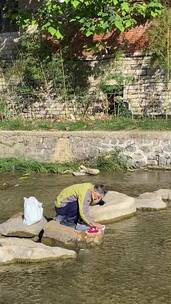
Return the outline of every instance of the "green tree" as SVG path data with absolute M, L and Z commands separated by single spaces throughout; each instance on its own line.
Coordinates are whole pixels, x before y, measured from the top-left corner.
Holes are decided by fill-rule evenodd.
M 24 27 L 32 26 L 36 28 L 41 32 L 47 32 L 51 35 L 59 40 L 65 39 L 66 32 L 73 26 L 87 37 L 91 36 L 94 34 L 104 34 L 114 29 L 122 32 L 129 28 L 135 26 L 140 18 L 145 20 L 160 16 L 163 7 L 160 0 L 139 1 L 121 0 L 45 0 L 38 3 L 40 4 L 35 11 L 27 14 L 20 12 L 20 16 L 19 20 L 21 25 Z
M 164 68 L 164 70 L 169 71 L 171 70 L 171 9 L 168 8 L 164 10 L 163 11 L 160 17 L 155 20 L 155 21 L 152 25 L 149 30 L 149 44 L 147 50 L 149 53 L 149 50 L 152 55 L 152 62 L 155 66 Z

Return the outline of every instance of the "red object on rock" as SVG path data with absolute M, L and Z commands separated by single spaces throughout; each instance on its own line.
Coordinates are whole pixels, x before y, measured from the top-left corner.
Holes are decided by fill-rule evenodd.
M 89 233 L 98 233 L 99 231 L 100 230 L 95 227 L 91 227 L 86 231 Z

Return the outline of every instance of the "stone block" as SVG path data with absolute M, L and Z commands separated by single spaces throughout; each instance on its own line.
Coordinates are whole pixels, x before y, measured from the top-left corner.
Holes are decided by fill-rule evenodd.
M 158 161 L 153 159 L 148 159 L 147 161 L 147 165 L 150 166 L 157 166 L 158 165 Z
M 147 144 L 149 145 L 141 145 L 140 148 L 141 151 L 148 154 L 149 153 L 151 152 L 151 144 Z
M 126 145 L 124 150 L 130 152 L 135 152 L 136 151 L 136 147 L 134 143 L 132 144 Z
M 136 152 L 138 153 L 136 153 L 131 154 L 130 152 L 130 158 L 128 162 L 129 162 L 129 165 L 135 168 L 139 168 L 144 167 L 147 165 L 147 159 L 146 155 L 140 152 Z

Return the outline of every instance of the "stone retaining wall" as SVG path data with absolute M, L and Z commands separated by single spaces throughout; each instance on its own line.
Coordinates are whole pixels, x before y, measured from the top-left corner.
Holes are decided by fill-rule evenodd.
M 0 92 L 7 88 L 7 84 L 9 79 L 7 80 L 4 75 L 4 70 L 7 69 L 13 60 L 17 51 L 17 44 L 14 42 L 17 37 L 18 37 L 18 33 L 16 32 L 11 32 L 7 33 L 0 33 Z
M 171 85 L 166 83 L 166 76 L 165 72 L 161 69 L 156 69 L 152 67 L 151 62 L 152 58 L 149 56 L 137 55 L 139 56 L 133 55 L 135 56 L 128 56 L 124 57 L 122 68 L 122 73 L 127 77 L 133 76 L 133 80 L 125 84 L 124 89 L 124 100 L 128 102 L 130 111 L 134 114 L 139 114 L 143 115 L 148 114 L 152 116 L 164 114 L 166 113 L 170 115 L 171 113 Z
M 126 131 L 111 132 L 93 131 L 95 132 L 88 131 L 64 132 L 36 131 L 32 132 L 22 131 L 0 131 L 0 158 L 12 157 L 26 159 L 32 159 L 44 162 L 63 162 L 75 160 L 84 160 L 88 158 L 97 156 L 100 153 L 105 153 L 116 149 L 120 149 L 124 155 L 130 157 L 129 161 L 133 166 L 138 168 L 146 166 L 171 167 L 171 132 L 154 132 L 132 131 L 124 132 Z
M 166 78 L 166 74 L 163 69 L 155 68 L 152 65 L 152 57 L 149 55 L 144 55 L 142 52 L 138 51 L 133 54 L 126 54 L 117 59 L 110 59 L 100 60 L 95 63 L 99 70 L 102 66 L 105 73 L 97 78 L 96 73 L 90 77 L 91 88 L 95 91 L 99 89 L 99 83 L 105 79 L 105 77 L 111 79 L 105 82 L 111 85 L 115 85 L 117 82 L 115 79 L 116 75 L 124 78 L 123 85 L 123 101 L 127 103 L 130 111 L 133 115 L 149 115 L 154 116 L 159 115 L 163 115 L 167 112 L 168 115 L 171 115 L 171 82 L 167 83 Z

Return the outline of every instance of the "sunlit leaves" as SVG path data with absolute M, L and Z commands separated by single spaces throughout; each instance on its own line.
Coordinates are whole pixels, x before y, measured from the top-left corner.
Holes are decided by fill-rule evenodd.
M 162 5 L 160 0 L 151 0 L 144 2 L 132 2 L 128 0 L 58 0 L 45 0 L 40 3 L 40 5 L 36 12 L 31 14 L 29 21 L 31 23 L 34 19 L 37 23 L 40 31 L 47 31 L 51 35 L 59 40 L 65 38 L 65 31 L 73 22 L 84 35 L 88 37 L 94 34 L 104 34 L 114 29 L 120 32 L 122 32 L 135 25 L 137 21 L 137 17 L 150 18 L 155 17 L 160 15 L 162 10 Z M 26 20 L 23 20 L 23 25 L 26 24 Z M 28 25 L 28 17 L 27 19 L 27 23 Z
M 48 32 L 54 37 L 58 39 L 62 39 L 63 37 L 63 36 L 58 29 L 55 29 L 55 28 L 51 26 L 47 28 Z

